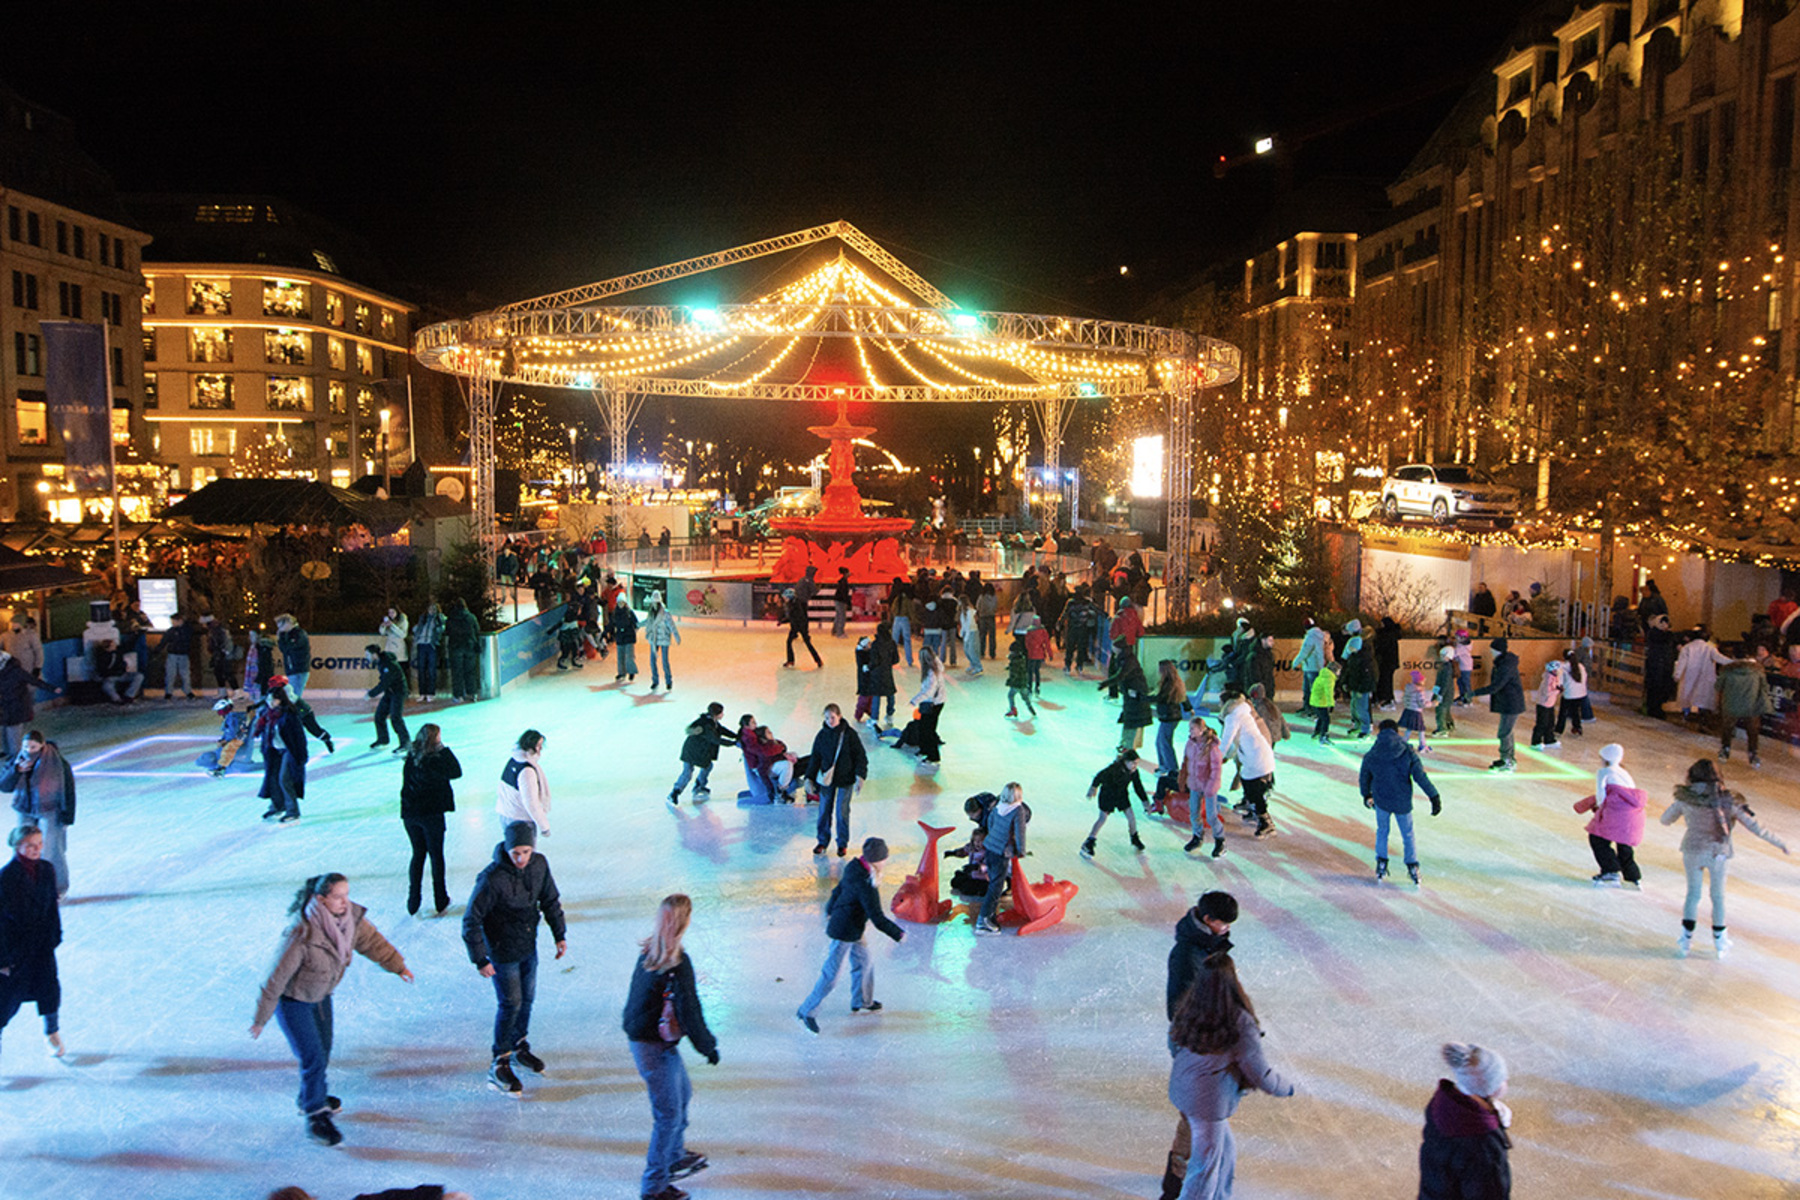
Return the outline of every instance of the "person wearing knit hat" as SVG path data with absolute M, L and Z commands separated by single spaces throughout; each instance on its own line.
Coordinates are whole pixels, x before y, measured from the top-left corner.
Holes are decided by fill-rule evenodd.
M 1452 1079 L 1441 1079 L 1427 1108 L 1421 1148 L 1419 1197 L 1509 1197 L 1511 1180 L 1509 1160 L 1511 1112 L 1499 1098 L 1506 1091 L 1507 1069 L 1504 1059 L 1494 1051 L 1475 1045 L 1448 1043 L 1439 1052 L 1452 1072 Z
M 846 954 L 851 962 L 851 1012 L 879 1012 L 883 1006 L 874 997 L 874 971 L 863 939 L 869 921 L 897 943 L 904 938 L 904 931 L 884 913 L 877 885 L 890 850 L 883 839 L 871 836 L 863 841 L 861 854 L 845 868 L 826 905 L 828 946 L 818 980 L 795 1014 L 800 1023 L 814 1035 L 820 1032 L 814 1013 L 836 985 Z
M 1596 775 L 1594 796 L 1576 803 L 1576 812 L 1592 810 L 1593 816 L 1586 827 L 1590 846 L 1601 872 L 1592 878 L 1596 887 L 1619 887 L 1626 883 L 1637 889 L 1642 876 L 1632 849 L 1642 838 L 1647 797 L 1636 785 L 1632 776 L 1622 765 L 1623 747 L 1615 742 L 1600 749 L 1601 768 Z
M 1372 649 L 1361 635 L 1362 625 L 1358 619 L 1353 619 L 1343 627 L 1348 636 L 1340 658 L 1344 665 L 1341 681 L 1351 700 L 1351 708 L 1349 733 L 1358 738 L 1369 736 L 1371 729 L 1370 702 L 1375 686 L 1375 663 Z
M 1489 765 L 1490 771 L 1511 772 L 1515 770 L 1514 728 L 1520 715 L 1525 711 L 1525 697 L 1520 674 L 1518 656 L 1509 651 L 1507 638 L 1499 637 L 1489 643 L 1494 655 L 1488 684 L 1471 694 L 1490 697 L 1490 711 L 1499 716 L 1498 738 L 1499 758 Z
M 528 1036 L 538 970 L 537 931 L 540 913 L 552 932 L 557 960 L 567 952 L 566 922 L 548 860 L 535 850 L 539 827 L 529 820 L 509 821 L 491 862 L 479 874 L 463 917 L 462 934 L 469 957 L 481 976 L 493 980 L 497 1003 L 488 1083 L 513 1100 L 522 1098 L 523 1088 L 512 1066 L 515 1062 L 540 1075 L 546 1070 L 545 1062 L 531 1051 Z
M 1564 684 L 1561 659 L 1553 659 L 1545 664 L 1539 687 L 1534 690 L 1535 718 L 1531 741 L 1532 747 L 1547 750 L 1558 748 L 1560 744 L 1555 727 L 1555 720 L 1561 701 Z

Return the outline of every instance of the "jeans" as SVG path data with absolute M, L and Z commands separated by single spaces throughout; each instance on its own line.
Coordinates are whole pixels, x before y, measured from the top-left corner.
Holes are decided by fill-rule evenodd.
M 43 861 L 52 865 L 55 873 L 57 890 L 59 897 L 67 892 L 69 887 L 69 873 L 66 858 L 66 827 L 61 821 L 57 812 L 35 814 L 17 813 L 17 825 L 35 824 L 42 834 L 43 842 L 41 857 Z
M 616 672 L 615 679 L 625 676 L 635 676 L 637 669 L 635 650 L 636 646 L 635 642 L 622 642 L 617 644 Z
M 671 687 L 673 682 L 669 656 L 670 647 L 666 644 L 652 644 L 647 647 L 653 688 L 657 686 L 659 677 L 658 673 L 659 657 L 661 661 L 661 680 Z
M 1366 734 L 1371 730 L 1370 704 L 1371 693 L 1351 692 L 1351 724 L 1359 735 Z
M 1176 775 L 1178 768 L 1178 762 L 1173 743 L 1174 733 L 1179 723 L 1178 719 L 1159 721 L 1155 742 L 1159 775 L 1166 777 Z
M 969 673 L 975 676 L 984 672 L 981 663 L 980 640 L 980 634 L 978 629 L 970 629 L 962 635 L 963 647 Z
M 684 762 L 680 773 L 672 788 L 672 795 L 680 796 L 697 769 L 698 777 L 695 781 L 695 794 L 710 794 L 708 785 L 712 764 L 707 764 L 697 768 L 694 764 Z
M 1304 714 L 1312 711 L 1310 699 L 1312 692 L 1312 686 L 1320 672 L 1316 670 L 1303 670 L 1302 705 L 1300 712 Z
M 942 662 L 944 649 L 944 631 L 940 628 L 926 628 L 921 631 L 923 646 L 932 650 L 935 656 Z M 908 666 L 912 665 L 910 660 Z
M 1029 687 L 1022 691 L 1018 689 L 1008 688 L 1008 714 L 1016 713 L 1016 706 L 1018 698 L 1022 697 L 1028 709 L 1035 719 L 1037 715 L 1032 699 L 1032 693 Z
M 1633 846 L 1622 843 L 1614 843 L 1590 834 L 1588 838 L 1592 852 L 1602 873 L 1622 876 L 1624 880 L 1635 883 L 1641 880 L 1641 872 L 1636 863 Z
M 278 1000 L 275 1017 L 300 1065 L 300 1088 L 297 1101 L 300 1111 L 308 1116 L 327 1111 L 328 1095 L 327 1072 L 333 1037 L 333 1019 L 332 998 L 328 995 L 321 1001 L 309 1003 L 283 996 Z
M 997 657 L 997 616 L 978 616 L 979 649 L 982 655 L 989 658 Z
M 191 694 L 193 690 L 191 676 L 191 659 L 189 655 L 169 653 L 165 660 L 165 697 L 172 697 L 179 691 Z
M 287 816 L 296 818 L 300 817 L 299 806 L 299 797 L 304 778 L 304 764 L 299 762 L 284 750 L 277 749 L 273 752 L 280 755 L 280 761 L 276 770 L 276 780 L 279 796 L 271 801 L 272 807 L 278 804 Z
M 411 741 L 402 716 L 404 698 L 394 691 L 382 694 L 375 712 L 376 744 L 381 745 L 390 741 L 388 728 L 390 723 L 401 745 L 406 745 Z
M 518 1044 L 528 1039 L 530 1015 L 534 999 L 537 968 L 537 955 L 535 949 L 527 958 L 515 963 L 492 963 L 495 973 L 492 979 L 498 1004 L 495 1022 L 492 1054 L 495 1058 L 511 1053 Z
M 1509 763 L 1514 761 L 1516 752 L 1515 748 L 1514 729 L 1520 714 L 1507 713 L 1501 714 L 1497 734 L 1501 761 Z
M 835 987 L 846 955 L 850 958 L 852 1005 L 854 1009 L 868 1006 L 873 1001 L 874 975 L 869 952 L 863 940 L 849 941 L 830 939 L 828 947 L 818 980 L 798 1011 L 801 1016 L 811 1016 Z
M 438 688 L 438 670 L 437 647 L 434 643 L 413 646 L 413 658 L 418 674 L 420 696 L 431 697 L 436 695 Z
M 1743 727 L 1746 734 L 1749 754 L 1753 759 L 1758 757 L 1760 728 L 1761 720 L 1760 716 L 1732 717 L 1720 714 L 1720 745 L 1722 751 L 1729 750 L 1738 727 Z
M 834 601 L 834 613 L 832 631 L 832 637 L 842 637 L 846 636 L 845 628 L 849 611 L 848 603 L 840 601 Z
M 1463 703 L 1469 703 L 1472 699 L 1472 670 L 1458 668 L 1458 700 Z
M 1377 807 L 1376 852 L 1377 859 L 1384 860 L 1388 858 L 1389 823 L 1391 819 L 1399 828 L 1403 840 L 1404 862 L 1409 865 L 1416 864 L 1417 860 L 1415 847 L 1413 814 L 1393 812 Z
M 1035 694 L 1041 694 L 1041 671 L 1044 660 L 1035 658 L 1028 658 L 1027 663 L 1030 690 Z
M 303 697 L 304 691 L 310 677 L 310 671 L 288 675 L 288 689 L 294 699 L 298 700 Z
M 994 923 L 997 906 L 1001 895 L 1010 881 L 1012 859 L 1008 856 L 988 855 L 985 863 L 988 874 L 988 885 L 979 911 L 978 922 Z
M 834 811 L 837 848 L 841 851 L 847 848 L 849 841 L 850 802 L 854 790 L 853 785 L 829 785 L 819 787 L 820 805 L 817 826 L 817 841 L 821 846 L 830 841 Z
M 412 848 L 408 869 L 408 897 L 407 908 L 410 915 L 416 913 L 421 905 L 423 872 L 426 860 L 430 861 L 435 909 L 441 911 L 449 906 L 450 897 L 446 887 L 444 852 L 445 820 L 443 813 L 435 813 L 418 817 L 403 818 L 403 824 Z
M 124 687 L 124 697 L 129 698 L 136 697 L 144 682 L 144 675 L 134 672 L 118 676 L 109 677 L 101 680 L 100 685 L 102 692 L 109 700 L 120 701 L 120 687 Z
M 904 653 L 906 665 L 910 667 L 914 666 L 910 618 L 902 616 L 893 618 L 892 629 L 892 634 L 894 642 L 901 647 Z
M 1723 856 L 1699 855 L 1684 852 L 1683 860 L 1687 884 L 1683 916 L 1684 921 L 1693 922 L 1697 916 L 1703 872 L 1709 875 L 1713 927 L 1717 929 L 1726 926 L 1725 886 L 1729 860 Z
M 691 1098 L 691 1083 L 677 1044 L 632 1040 L 629 1044 L 636 1067 L 647 1088 L 654 1123 L 646 1154 L 646 1167 L 640 1182 L 640 1196 L 654 1196 L 670 1184 L 669 1171 L 686 1153 L 684 1137 L 688 1122 L 687 1112 Z
M 1198 837 L 1210 832 L 1213 837 L 1222 838 L 1225 829 L 1220 814 L 1220 795 L 1216 792 L 1210 793 L 1202 799 L 1191 792 L 1189 796 L 1190 818 L 1190 826 L 1193 837 Z

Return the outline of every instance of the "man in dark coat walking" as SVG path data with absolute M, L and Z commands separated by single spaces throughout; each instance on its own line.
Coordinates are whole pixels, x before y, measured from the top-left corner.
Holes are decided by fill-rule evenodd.
M 1494 771 L 1511 772 L 1515 770 L 1514 726 L 1525 709 L 1525 700 L 1517 655 L 1510 652 L 1508 640 L 1503 637 L 1492 641 L 1489 646 L 1495 653 L 1489 684 L 1472 692 L 1474 696 L 1489 696 L 1490 710 L 1499 716 L 1498 739 L 1500 756 L 1488 769 Z
M 528 1040 L 537 972 L 537 929 L 540 912 L 553 936 L 557 960 L 567 953 L 566 922 L 548 860 L 535 851 L 536 827 L 529 821 L 510 822 L 491 862 L 478 877 L 463 918 L 462 934 L 470 959 L 483 977 L 493 980 L 497 1001 L 489 1085 L 514 1099 L 522 1097 L 522 1087 L 511 1065 L 515 1061 L 536 1073 L 544 1072 L 546 1064 L 531 1051 Z
M 1384 616 L 1372 637 L 1375 671 L 1373 701 L 1381 709 L 1392 709 L 1395 703 L 1394 676 L 1400 666 L 1400 653 L 1401 627 L 1389 616 Z
M 829 945 L 818 981 L 796 1013 L 796 1018 L 815 1035 L 820 1029 L 813 1014 L 834 988 L 847 954 L 851 961 L 852 1013 L 881 1011 L 882 1005 L 874 999 L 874 973 L 863 937 L 870 922 L 897 943 L 903 939 L 904 931 L 883 912 L 877 887 L 882 865 L 890 854 L 884 839 L 872 836 L 863 842 L 861 856 L 846 866 L 826 905 Z
M 822 668 L 822 661 L 810 638 L 808 601 L 795 587 L 784 591 L 785 617 L 789 630 L 786 642 L 786 668 L 795 667 L 794 642 L 796 638 L 801 639 L 817 668 Z
M 446 636 L 450 662 L 452 692 L 457 701 L 474 701 L 480 692 L 479 647 L 480 634 L 478 622 L 461 597 L 451 599 L 446 618 Z
M 681 793 L 697 768 L 698 772 L 694 795 L 696 801 L 710 798 L 709 776 L 722 745 L 736 745 L 738 738 L 719 721 L 725 707 L 714 701 L 685 730 L 686 735 L 680 757 L 683 767 L 668 797 L 671 805 L 678 805 Z

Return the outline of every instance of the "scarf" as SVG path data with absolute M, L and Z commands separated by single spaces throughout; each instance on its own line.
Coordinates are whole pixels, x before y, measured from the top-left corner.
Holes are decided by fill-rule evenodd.
M 38 815 L 58 814 L 63 807 L 64 791 L 63 762 L 54 743 L 46 743 L 32 766 L 32 781 Z
M 320 930 L 342 966 L 348 966 L 354 950 L 355 918 L 353 912 L 347 911 L 343 917 L 334 916 L 324 907 L 321 897 L 315 896 L 309 899 L 304 910 L 305 919 Z

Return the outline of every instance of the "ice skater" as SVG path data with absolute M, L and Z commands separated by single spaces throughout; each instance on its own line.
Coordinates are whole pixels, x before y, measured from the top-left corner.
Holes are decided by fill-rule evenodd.
M 868 768 L 867 755 L 860 738 L 850 723 L 844 721 L 837 704 L 827 704 L 823 711 L 823 723 L 815 738 L 810 757 L 810 778 L 820 798 L 815 856 L 824 854 L 831 837 L 834 814 L 838 858 L 847 855 L 851 798 L 862 789 Z
M 637 666 L 635 654 L 639 623 L 635 612 L 630 606 L 629 597 L 624 591 L 620 591 L 607 615 L 608 636 L 617 647 L 615 683 L 621 680 L 635 681 Z
M 455 810 L 452 782 L 463 774 L 454 752 L 442 742 L 440 727 L 434 723 L 423 724 L 403 763 L 400 815 L 412 849 L 409 862 L 407 912 L 416 916 L 422 903 L 422 879 L 425 862 L 429 858 L 436 914 L 441 916 L 451 903 L 445 880 L 444 843 L 446 814 Z
M 1399 725 L 1403 739 L 1408 732 L 1417 732 L 1417 752 L 1429 753 L 1424 721 L 1424 711 L 1431 699 L 1424 688 L 1423 673 L 1418 670 L 1411 670 L 1402 695 L 1402 712 Z
M 1278 1097 L 1293 1096 L 1296 1085 L 1268 1063 L 1262 1048 L 1263 1032 L 1229 953 L 1210 956 L 1179 1006 L 1169 1030 L 1174 1049 L 1169 1088 L 1170 1101 L 1188 1121 L 1191 1130 L 1188 1163 L 1179 1200 L 1227 1200 L 1232 1195 L 1237 1153 L 1229 1122 L 1245 1091 L 1259 1090 Z
M 14 855 L 0 872 L 0 1032 L 26 1002 L 34 1002 L 43 1024 L 47 1047 L 51 1056 L 61 1058 L 67 1051 L 59 1030 L 60 988 L 55 952 L 62 939 L 56 877 L 52 865 L 42 860 L 44 837 L 38 826 L 18 825 L 7 836 Z
M 1696 923 L 1703 874 L 1709 876 L 1713 938 L 1717 957 L 1724 958 L 1733 944 L 1727 934 L 1725 895 L 1727 868 L 1733 855 L 1732 832 L 1739 825 L 1788 854 L 1788 846 L 1778 837 L 1762 828 L 1740 794 L 1727 790 L 1716 766 L 1703 758 L 1690 766 L 1684 784 L 1675 787 L 1673 803 L 1661 814 L 1660 823 L 1667 826 L 1682 818 L 1687 822 L 1681 845 L 1687 885 L 1681 933 L 1677 946 L 1678 957 L 1688 956 Z
M 692 903 L 686 894 L 671 894 L 661 901 L 653 934 L 639 943 L 640 953 L 633 970 L 621 1021 L 637 1070 L 647 1089 L 653 1121 L 640 1188 L 641 1200 L 685 1200 L 687 1193 L 672 1183 L 708 1167 L 706 1155 L 686 1149 L 685 1139 L 692 1088 L 678 1046 L 685 1037 L 712 1066 L 720 1062 L 717 1041 L 707 1026 L 697 990 L 693 965 L 681 945 L 691 919 Z
M 1224 825 L 1220 812 L 1220 801 L 1223 764 L 1221 742 L 1205 718 L 1195 718 L 1190 723 L 1190 733 L 1185 750 L 1185 765 L 1192 838 L 1184 846 L 1184 853 L 1191 853 L 1201 846 L 1205 835 L 1210 832 L 1213 838 L 1211 857 L 1217 858 L 1224 854 Z
M 1437 665 L 1432 696 L 1436 702 L 1434 736 L 1445 736 L 1454 731 L 1455 725 L 1453 710 L 1456 693 L 1457 664 L 1455 648 L 1446 640 L 1441 640 L 1437 652 Z
M 895 709 L 896 684 L 893 672 L 900 660 L 900 650 L 888 621 L 884 620 L 879 622 L 869 650 L 869 675 L 870 701 L 868 718 L 871 729 L 878 737 L 882 734 L 881 718 L 884 705 L 886 723 L 892 727 Z
M 548 815 L 551 809 L 551 795 L 540 759 L 547 739 L 536 729 L 527 729 L 520 736 L 500 776 L 497 792 L 496 809 L 502 831 L 513 822 L 524 821 L 532 823 L 540 836 L 549 836 Z
M 698 777 L 695 781 L 694 798 L 696 802 L 710 798 L 709 777 L 722 745 L 738 745 L 738 737 L 725 727 L 719 719 L 725 710 L 722 704 L 713 701 L 706 710 L 687 726 L 680 756 L 682 767 L 669 795 L 670 805 L 679 805 L 680 796 L 697 769 Z
M 409 983 L 414 980 L 401 955 L 366 918 L 366 908 L 350 901 L 347 877 L 330 872 L 309 878 L 299 889 L 287 912 L 293 921 L 283 935 L 275 964 L 262 986 L 249 1034 L 256 1039 L 273 1015 L 301 1066 L 298 1106 L 312 1138 L 333 1147 L 343 1140 L 333 1120 L 342 1103 L 329 1093 L 327 1075 L 334 1030 L 332 995 L 356 952 Z
M 284 826 L 300 821 L 299 801 L 304 797 L 305 777 L 309 751 L 304 728 L 285 688 L 271 686 L 253 727 L 253 735 L 258 741 L 264 764 L 264 777 L 258 797 L 269 801 L 269 807 L 262 815 L 263 821 L 276 820 Z
M 787 588 L 783 593 L 785 620 L 789 630 L 786 641 L 786 660 L 783 667 L 790 669 L 795 668 L 794 643 L 796 638 L 801 640 L 814 661 L 815 669 L 822 668 L 823 663 L 810 637 L 810 618 L 806 599 L 798 595 L 794 588 Z
M 481 975 L 493 981 L 497 1002 L 488 1082 L 493 1088 L 514 1099 L 522 1099 L 523 1087 L 511 1066 L 515 1062 L 541 1075 L 547 1065 L 531 1051 L 528 1038 L 538 968 L 537 929 L 540 914 L 552 933 L 558 961 L 567 953 L 566 922 L 548 860 L 535 852 L 536 829 L 528 820 L 509 823 L 489 865 L 479 874 L 463 917 L 462 934 L 469 957 Z
M 883 1006 L 874 997 L 874 970 L 863 938 L 870 922 L 897 943 L 904 939 L 904 931 L 883 912 L 878 888 L 882 867 L 889 854 L 887 843 L 877 836 L 864 840 L 861 855 L 847 864 L 826 905 L 828 947 L 818 980 L 795 1014 L 799 1022 L 813 1034 L 821 1032 L 814 1013 L 835 987 L 847 954 L 851 965 L 851 1012 L 879 1012 Z
M 1602 765 L 1597 773 L 1594 794 L 1575 804 L 1576 812 L 1593 811 L 1586 828 L 1589 844 L 1601 872 L 1592 879 L 1596 887 L 1640 886 L 1641 872 L 1635 860 L 1634 847 L 1641 841 L 1644 828 L 1646 797 L 1622 764 L 1623 746 L 1613 743 L 1601 748 L 1600 755 Z
M 1146 849 L 1138 834 L 1134 811 L 1131 804 L 1130 791 L 1135 789 L 1139 802 L 1148 807 L 1149 799 L 1142 784 L 1138 766 L 1138 755 L 1134 749 L 1123 749 L 1114 761 L 1094 776 L 1086 796 L 1090 801 L 1099 796 L 1099 814 L 1080 850 L 1081 856 L 1091 858 L 1095 853 L 1097 836 L 1113 812 L 1123 812 L 1127 820 L 1131 846 L 1141 854 Z
M 403 718 L 404 703 L 408 692 L 407 679 L 399 661 L 391 651 L 372 643 L 365 647 L 369 660 L 375 665 L 378 676 L 376 685 L 365 694 L 378 700 L 374 715 L 376 739 L 369 748 L 376 749 L 389 745 L 389 727 L 390 721 L 397 741 L 393 754 L 405 754 L 410 744 L 410 737 Z
M 1034 720 L 1037 716 L 1032 692 L 1029 652 L 1025 636 L 1015 628 L 1010 644 L 1006 668 L 1006 678 L 1008 706 L 1005 716 L 1009 719 L 1017 719 L 1017 701 L 1022 697 L 1026 707 Z
M 1359 773 L 1359 786 L 1365 807 L 1377 811 L 1376 853 L 1376 881 L 1381 881 L 1388 876 L 1388 842 L 1390 821 L 1399 826 L 1403 842 L 1404 861 L 1411 883 L 1420 885 L 1420 868 L 1415 846 L 1412 807 L 1412 786 L 1416 782 L 1428 797 L 1433 817 L 1441 813 L 1441 800 L 1438 791 L 1427 775 L 1417 754 L 1406 742 L 1395 721 L 1385 720 L 1380 723 L 1376 739 L 1363 757 Z
M 1453 1079 L 1441 1079 L 1427 1107 L 1421 1148 L 1419 1197 L 1423 1200 L 1482 1197 L 1503 1200 L 1512 1194 L 1508 1155 L 1512 1145 L 1507 1132 L 1513 1114 L 1500 1099 L 1506 1092 L 1507 1066 L 1501 1055 L 1478 1046 L 1452 1043 L 1443 1046 L 1440 1055 L 1453 1072 Z
M 1531 741 L 1532 747 L 1547 750 L 1559 747 L 1555 724 L 1563 693 L 1562 661 L 1552 660 L 1545 665 L 1539 686 L 1534 692 L 1535 718 Z
M 1335 705 L 1338 664 L 1334 661 L 1325 661 L 1314 675 L 1307 695 L 1308 710 L 1315 715 L 1313 739 L 1323 745 L 1333 744 L 1329 731 Z
M 643 626 L 643 634 L 650 661 L 652 680 L 651 687 L 654 691 L 659 685 L 659 659 L 660 663 L 660 684 L 666 690 L 672 690 L 673 682 L 670 654 L 671 643 L 680 645 L 681 637 L 675 618 L 666 606 L 661 594 L 653 593 L 648 599 L 646 616 Z
M 1556 734 L 1559 739 L 1566 728 L 1570 728 L 1575 737 L 1584 737 L 1583 727 L 1584 711 L 1590 702 L 1588 698 L 1588 673 L 1579 651 L 1571 648 L 1564 656 L 1562 699 L 1556 722 Z
M 1224 722 L 1221 744 L 1224 757 L 1237 762 L 1244 795 L 1242 810 L 1257 826 L 1254 836 L 1259 839 L 1274 836 L 1276 829 L 1268 813 L 1267 798 L 1275 783 L 1275 755 L 1253 708 L 1240 693 L 1228 689 L 1221 697 Z
M 1002 933 L 995 919 L 999 898 L 1009 885 L 1012 861 L 1026 853 L 1026 834 L 1031 812 L 1024 802 L 1021 783 L 1010 782 L 1003 787 L 998 800 L 988 812 L 985 832 L 982 843 L 983 859 L 988 878 L 987 888 L 975 923 L 975 933 L 985 935 Z
M 1184 680 L 1173 659 L 1163 659 L 1158 662 L 1159 681 L 1153 699 L 1154 712 L 1158 725 L 1155 743 L 1159 781 L 1159 792 L 1174 785 L 1178 767 L 1174 744 L 1174 732 L 1183 718 L 1195 715 Z
M 1497 734 L 1499 757 L 1489 766 L 1488 770 L 1511 773 L 1517 769 L 1514 730 L 1518 717 L 1524 713 L 1524 694 L 1517 655 L 1510 652 L 1507 639 L 1501 636 L 1490 643 L 1494 656 L 1488 685 L 1470 692 L 1471 697 L 1487 696 L 1490 701 L 1490 710 L 1499 716 Z
M 1166 1018 L 1172 1023 L 1178 1008 L 1200 974 L 1207 958 L 1231 951 L 1230 927 L 1239 917 L 1239 904 L 1229 892 L 1214 890 L 1202 894 L 1174 928 L 1173 944 L 1167 959 L 1166 984 Z M 1161 1200 L 1176 1200 L 1181 1190 L 1191 1148 L 1192 1132 L 1187 1115 L 1178 1111 L 1178 1120 L 1162 1186 Z M 1176 1047 L 1172 1037 L 1169 1042 L 1170 1055 L 1175 1055 Z

